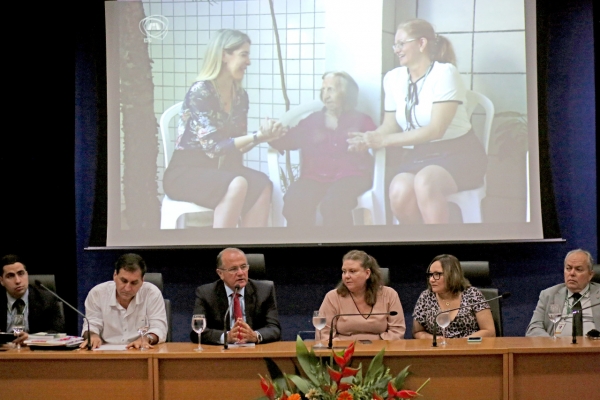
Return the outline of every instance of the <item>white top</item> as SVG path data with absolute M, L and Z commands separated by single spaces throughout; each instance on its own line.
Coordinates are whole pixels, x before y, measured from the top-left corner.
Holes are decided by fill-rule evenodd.
M 466 88 L 455 66 L 449 63 L 434 62 L 430 70 L 416 82 L 416 89 L 418 102 L 411 111 L 413 128 L 409 124 L 406 117 L 409 86 L 409 75 L 407 67 L 398 67 L 388 72 L 384 77 L 383 84 L 385 95 L 384 107 L 386 112 L 395 112 L 397 122 L 404 131 L 412 130 L 430 124 L 432 107 L 435 102 L 442 102 L 455 101 L 459 103 L 457 111 L 445 134 L 440 140 L 446 140 L 456 138 L 465 134 L 472 128 L 466 109 Z
M 157 335 L 160 343 L 165 341 L 167 330 L 167 320 L 163 296 L 159 289 L 151 283 L 144 282 L 126 310 L 119 304 L 116 298 L 116 285 L 114 281 L 108 281 L 95 286 L 89 293 L 85 301 L 86 315 L 89 320 L 91 331 L 100 335 L 104 342 L 111 344 L 127 344 L 139 338 L 138 328 L 142 326 L 144 316 L 148 315 L 150 322 L 148 333 L 153 333 Z M 87 323 L 83 321 L 83 332 L 87 331 Z

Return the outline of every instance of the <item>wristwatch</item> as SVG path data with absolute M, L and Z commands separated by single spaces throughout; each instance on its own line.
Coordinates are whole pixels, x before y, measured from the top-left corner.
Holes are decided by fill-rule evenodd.
M 159 340 L 157 335 L 153 333 L 148 333 L 147 335 L 148 339 L 148 343 L 151 345 L 157 344 Z
M 253 143 L 259 143 L 258 135 L 258 131 L 256 132 L 254 132 L 253 135 Z

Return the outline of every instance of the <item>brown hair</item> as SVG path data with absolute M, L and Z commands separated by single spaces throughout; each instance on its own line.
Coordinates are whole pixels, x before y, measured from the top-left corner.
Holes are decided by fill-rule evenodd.
M 462 292 L 471 286 L 468 280 L 464 276 L 459 260 L 455 256 L 446 254 L 435 256 L 427 268 L 427 273 L 429 273 L 431 265 L 437 261 L 439 261 L 442 266 L 446 289 L 452 293 L 457 294 Z M 427 277 L 427 286 L 430 291 L 432 290 L 429 280 Z
M 441 63 L 450 63 L 456 66 L 456 57 L 451 43 L 446 37 L 436 34 L 432 25 L 428 22 L 422 19 L 411 19 L 398 25 L 397 30 L 402 30 L 406 32 L 408 36 L 416 39 L 423 38 L 427 39 L 427 43 L 426 47 L 432 61 L 437 61 Z
M 377 262 L 374 258 L 363 251 L 357 250 L 352 250 L 343 256 L 343 261 L 351 260 L 358 261 L 363 269 L 368 269 L 372 272 L 366 282 L 365 301 L 368 305 L 373 306 L 376 302 L 377 295 L 382 285 L 382 278 L 380 268 Z M 349 291 L 341 280 L 337 287 L 337 293 L 343 297 L 349 294 Z

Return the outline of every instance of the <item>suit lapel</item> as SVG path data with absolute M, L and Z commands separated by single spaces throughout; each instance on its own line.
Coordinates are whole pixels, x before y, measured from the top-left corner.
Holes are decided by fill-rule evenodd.
M 245 296 L 244 300 L 245 304 L 245 309 L 246 323 L 251 327 L 253 327 L 253 315 L 255 315 L 256 301 L 256 296 L 254 284 L 249 280 L 245 288 Z
M 600 300 L 600 285 L 590 282 L 590 305 L 597 304 Z M 595 329 L 600 330 L 600 306 L 591 307 L 593 320 L 595 327 Z
M 229 302 L 227 296 L 227 295 L 223 281 L 219 280 L 216 284 L 216 290 L 215 288 L 216 293 L 217 309 L 219 313 L 218 318 L 221 322 L 229 306 Z M 229 314 L 225 322 L 226 330 L 230 330 L 230 319 Z

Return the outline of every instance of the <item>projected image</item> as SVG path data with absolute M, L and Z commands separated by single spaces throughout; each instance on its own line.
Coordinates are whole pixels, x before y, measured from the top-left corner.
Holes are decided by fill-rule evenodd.
M 107 31 L 109 142 L 109 222 L 107 244 L 117 245 L 391 242 L 407 241 L 541 238 L 537 161 L 537 116 L 535 66 L 525 62 L 535 37 L 535 19 L 522 0 L 503 1 L 501 9 L 495 2 L 435 1 L 254 0 L 108 2 L 107 7 Z

